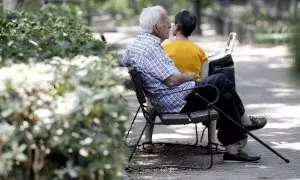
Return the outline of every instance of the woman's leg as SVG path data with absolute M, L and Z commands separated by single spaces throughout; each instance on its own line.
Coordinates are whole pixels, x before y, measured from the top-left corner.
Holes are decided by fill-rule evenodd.
M 239 99 L 238 95 L 230 92 L 233 88 L 232 84 L 225 75 L 221 74 L 215 74 L 206 78 L 202 81 L 197 82 L 197 86 L 202 85 L 210 84 L 216 86 L 219 91 L 219 100 L 215 105 L 222 111 L 237 122 L 237 123 L 241 124 L 241 120 L 234 96 L 237 96 L 237 99 Z M 232 144 L 236 142 L 245 138 L 246 134 L 241 130 L 225 116 L 220 112 L 220 117 L 217 123 L 222 135 L 220 142 L 226 145 Z M 192 96 L 192 98 L 189 98 L 188 101 L 187 106 L 189 105 L 188 109 L 191 111 L 195 111 L 205 109 L 207 108 L 207 103 L 196 96 Z M 202 96 L 206 99 L 211 102 L 215 100 L 216 96 L 216 92 L 214 88 L 209 88 L 205 87 L 197 90 L 197 93 Z
M 233 144 L 247 137 L 246 133 L 241 129 L 233 122 L 226 117 L 223 113 L 224 113 L 237 123 L 242 124 L 240 116 L 235 104 L 235 102 L 232 95 L 231 94 L 227 92 L 228 93 L 221 94 L 219 98 L 219 100 L 216 104 L 216 106 L 223 112 L 219 112 L 219 117 L 218 123 L 219 133 L 218 137 L 220 142 L 226 146 L 229 145 Z

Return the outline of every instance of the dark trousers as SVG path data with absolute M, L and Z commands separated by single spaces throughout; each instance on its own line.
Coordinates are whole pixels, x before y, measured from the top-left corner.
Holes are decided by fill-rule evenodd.
M 241 116 L 245 113 L 245 110 L 242 102 L 233 85 L 227 77 L 223 74 L 219 73 L 220 74 L 214 74 L 207 77 L 204 80 L 195 82 L 197 87 L 198 86 L 209 84 L 216 86 L 219 91 L 219 99 L 214 105 L 218 108 L 225 113 L 235 121 L 240 124 L 242 124 L 241 120 Z M 247 134 L 223 115 L 223 114 L 219 112 L 219 119 L 217 120 L 218 138 L 220 142 L 226 146 L 234 143 L 247 137 Z M 200 110 L 207 109 L 207 103 L 200 98 L 194 95 L 192 95 L 187 99 L 187 103 L 181 111 L 181 112 L 188 113 Z M 196 92 L 210 102 L 214 101 L 216 97 L 216 89 L 209 87 L 204 87 L 196 90 Z

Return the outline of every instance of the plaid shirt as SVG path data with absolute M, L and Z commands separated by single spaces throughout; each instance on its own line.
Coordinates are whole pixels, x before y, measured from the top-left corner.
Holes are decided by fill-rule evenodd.
M 195 82 L 190 81 L 174 87 L 169 87 L 164 84 L 164 80 L 165 80 L 173 74 L 178 74 L 180 73 L 173 62 L 165 53 L 161 45 L 161 41 L 159 38 L 148 33 L 141 33 L 133 44 L 129 46 L 125 53 L 123 55 L 123 60 L 126 65 L 135 67 L 140 74 L 143 86 L 145 90 L 148 97 L 153 105 L 157 105 L 159 111 L 164 112 L 180 112 L 184 106 L 186 102 L 184 98 L 190 90 L 178 93 L 173 92 L 191 88 L 195 86 Z M 173 94 L 163 96 L 160 100 L 161 95 L 168 93 L 172 93 Z

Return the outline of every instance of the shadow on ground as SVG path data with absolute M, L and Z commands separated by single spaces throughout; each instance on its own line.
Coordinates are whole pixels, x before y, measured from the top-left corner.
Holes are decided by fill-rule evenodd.
M 132 172 L 136 172 L 141 173 L 145 171 L 157 170 L 164 171 L 171 171 L 194 170 L 206 170 L 210 165 L 211 157 L 207 148 L 202 146 L 196 146 L 184 144 L 159 143 L 158 143 L 154 143 L 154 149 L 153 153 L 149 154 L 140 145 L 137 150 L 131 162 L 130 169 L 131 167 Z M 214 165 L 222 163 L 222 154 L 219 152 L 213 150 L 213 161 Z M 131 151 L 133 148 L 131 146 Z

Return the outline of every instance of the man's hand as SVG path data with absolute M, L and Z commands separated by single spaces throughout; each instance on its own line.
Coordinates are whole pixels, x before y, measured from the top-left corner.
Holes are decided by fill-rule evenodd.
M 195 81 L 197 78 L 197 74 L 195 73 L 186 73 L 183 75 L 186 75 L 188 79 L 191 79 L 188 81 Z
M 183 83 L 190 81 L 195 81 L 197 78 L 197 74 L 195 73 L 188 73 L 184 74 L 182 73 L 180 74 L 174 74 L 167 78 L 164 82 L 166 85 L 170 87 L 177 86 Z

